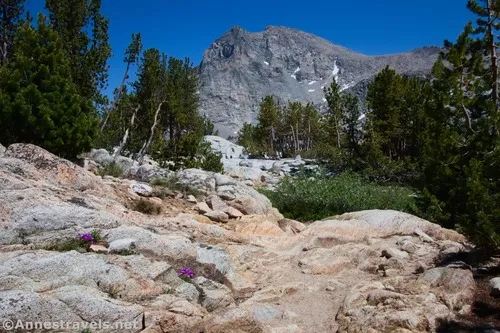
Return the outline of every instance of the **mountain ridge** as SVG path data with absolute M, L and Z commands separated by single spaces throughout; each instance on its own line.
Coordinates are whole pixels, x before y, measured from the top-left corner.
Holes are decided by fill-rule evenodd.
M 393 68 L 399 72 L 411 75 L 429 75 L 441 48 L 433 46 L 426 46 L 402 53 L 375 56 L 365 55 L 333 43 L 321 37 L 297 29 L 280 26 L 266 26 L 264 30 L 259 32 L 250 32 L 238 26 L 234 26 L 219 38 L 205 51 L 199 68 L 200 82 L 200 112 L 208 116 L 214 123 L 222 136 L 234 136 L 245 122 L 255 122 L 258 112 L 260 100 L 267 95 L 273 95 L 284 101 L 310 102 L 324 108 L 323 88 L 327 86 L 335 79 L 342 89 L 351 91 L 364 99 L 367 85 L 380 70 L 387 66 Z

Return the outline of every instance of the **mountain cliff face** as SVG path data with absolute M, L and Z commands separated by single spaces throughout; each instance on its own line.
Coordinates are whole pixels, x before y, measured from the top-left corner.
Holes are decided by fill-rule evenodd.
M 366 93 L 367 83 L 382 69 L 387 65 L 400 72 L 416 75 L 428 74 L 439 53 L 439 47 L 426 47 L 406 53 L 383 56 L 367 56 L 333 44 L 325 39 L 294 29 L 270 26 L 262 32 L 251 33 L 239 27 L 234 27 L 216 41 L 205 51 L 200 68 L 200 112 L 209 116 L 224 137 L 234 135 L 245 122 L 254 122 L 257 117 L 260 100 L 267 95 L 274 95 L 285 101 L 312 102 L 319 105 L 325 105 L 323 87 L 328 86 L 334 78 L 343 88 L 351 90 L 362 98 Z

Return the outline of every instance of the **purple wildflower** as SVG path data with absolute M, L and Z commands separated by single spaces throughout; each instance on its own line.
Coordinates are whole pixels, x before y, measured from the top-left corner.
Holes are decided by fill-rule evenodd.
M 88 233 L 84 234 L 79 235 L 79 238 L 84 241 L 91 243 L 93 243 L 94 239 L 92 235 Z
M 192 269 L 191 269 L 188 267 L 182 267 L 179 271 L 178 275 L 180 278 L 185 280 L 194 278 L 195 274 Z

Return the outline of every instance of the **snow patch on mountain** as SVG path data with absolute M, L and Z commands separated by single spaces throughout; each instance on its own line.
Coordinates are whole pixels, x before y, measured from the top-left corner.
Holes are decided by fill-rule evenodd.
M 334 66 L 332 72 L 332 76 L 336 83 L 337 82 L 338 84 L 338 75 L 340 71 L 339 67 L 337 66 L 337 62 L 335 59 L 334 64 Z

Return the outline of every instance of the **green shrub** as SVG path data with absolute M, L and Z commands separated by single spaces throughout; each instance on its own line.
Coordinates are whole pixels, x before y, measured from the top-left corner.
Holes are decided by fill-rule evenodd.
M 153 202 L 148 200 L 141 199 L 134 202 L 132 208 L 133 210 L 149 215 L 158 215 L 160 214 L 162 209 L 161 206 Z
M 161 186 L 168 187 L 172 184 L 171 180 L 170 180 L 166 178 L 154 178 L 150 183 L 150 185 L 155 186 Z
M 198 168 L 206 171 L 222 173 L 224 172 L 223 163 L 221 162 L 222 156 L 221 152 L 216 152 L 212 150 L 210 143 L 202 141 L 199 146 L 197 154 L 193 157 L 184 161 L 184 168 Z
M 275 191 L 261 190 L 262 193 L 269 197 L 273 204 L 282 214 L 288 218 L 304 221 L 311 221 L 349 212 L 374 209 L 391 209 L 416 214 L 415 193 L 412 189 L 398 186 L 385 186 L 368 182 L 358 175 L 345 173 L 334 177 L 319 176 L 313 177 L 300 176 L 295 178 L 289 177 L 284 179 L 277 187 Z
M 112 162 L 103 168 L 99 170 L 99 175 L 104 176 L 108 175 L 111 176 L 118 178 L 122 176 L 124 172 L 123 168 L 119 166 L 116 162 Z
M 202 192 L 191 186 L 187 184 L 180 183 L 178 177 L 172 177 L 168 178 L 159 178 L 153 179 L 150 183 L 151 185 L 156 187 L 153 191 L 153 195 L 158 197 L 163 198 L 167 197 L 170 193 L 167 191 L 177 191 L 182 193 L 185 195 L 189 195 L 198 196 L 203 194 Z

